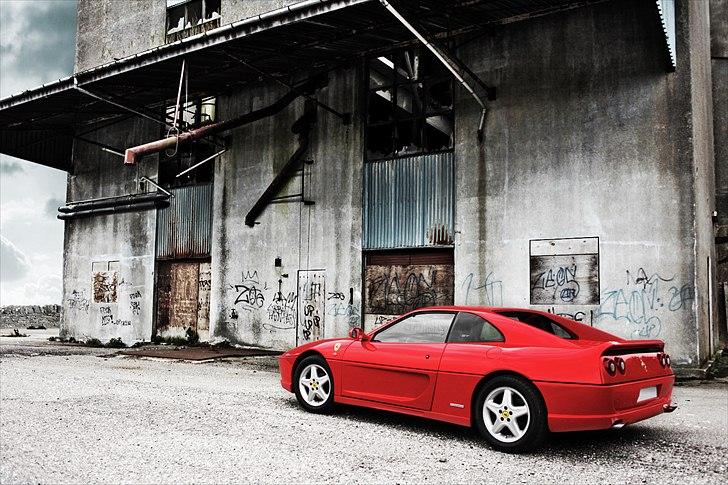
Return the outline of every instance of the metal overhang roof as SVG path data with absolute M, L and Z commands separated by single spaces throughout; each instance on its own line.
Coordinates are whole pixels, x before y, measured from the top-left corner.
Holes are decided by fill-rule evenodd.
M 185 59 L 188 67 L 190 96 L 225 94 L 261 80 L 260 72 L 239 62 L 240 59 L 271 75 L 287 80 L 292 75 L 318 69 L 330 69 L 352 63 L 353 58 L 411 41 L 413 37 L 375 0 L 309 0 L 288 7 L 220 27 L 216 29 L 78 73 L 73 76 L 0 100 L 0 152 L 63 170 L 69 170 L 74 138 L 131 115 L 128 111 L 83 92 L 85 90 L 135 108 L 136 112 L 161 118 L 161 107 L 176 97 L 181 61 Z M 606 0 L 422 0 L 397 4 L 401 9 L 435 37 L 453 37 L 479 33 L 492 26 L 601 2 Z

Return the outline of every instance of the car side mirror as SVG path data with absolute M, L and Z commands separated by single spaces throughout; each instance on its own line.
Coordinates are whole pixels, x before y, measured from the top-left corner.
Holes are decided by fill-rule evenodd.
M 358 327 L 355 327 L 349 330 L 349 337 L 356 340 L 365 340 L 366 335 L 362 329 Z

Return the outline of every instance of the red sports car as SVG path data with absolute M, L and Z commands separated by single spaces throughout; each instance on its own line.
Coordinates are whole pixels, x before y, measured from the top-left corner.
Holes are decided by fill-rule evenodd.
M 354 327 L 347 338 L 320 340 L 294 348 L 280 356 L 281 385 L 294 394 L 303 408 L 314 413 L 330 412 L 336 402 L 425 417 L 477 428 L 493 447 L 506 451 L 522 451 L 536 447 L 551 432 L 616 428 L 676 409 L 671 403 L 674 376 L 662 340 L 626 340 L 586 325 L 547 313 L 535 310 L 454 306 L 418 309 L 368 333 Z

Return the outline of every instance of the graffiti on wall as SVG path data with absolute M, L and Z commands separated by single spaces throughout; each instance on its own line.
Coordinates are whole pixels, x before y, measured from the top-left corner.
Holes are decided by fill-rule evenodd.
M 129 298 L 130 308 L 132 315 L 137 316 L 141 315 L 141 300 L 142 296 L 141 292 L 137 290 L 137 291 L 129 294 Z
M 530 304 L 535 305 L 594 305 L 599 304 L 600 287 L 599 282 L 599 259 L 598 238 L 576 238 L 545 240 L 531 240 L 529 244 L 530 250 Z
M 241 274 L 241 279 L 240 283 L 233 285 L 229 287 L 234 290 L 236 297 L 233 304 L 236 309 L 240 309 L 247 312 L 261 309 L 265 304 L 265 297 L 263 291 L 268 289 L 266 284 L 261 284 L 259 276 L 257 271 L 243 271 Z
M 503 302 L 503 281 L 494 276 L 493 272 L 488 272 L 485 278 L 481 280 L 476 279 L 474 273 L 469 273 L 462 282 L 461 287 L 464 291 L 464 304 L 469 305 L 502 306 Z
M 452 304 L 454 297 L 454 270 L 452 265 L 423 265 L 389 266 L 370 265 L 365 268 L 365 314 L 398 315 L 421 307 Z
M 115 318 L 113 311 L 111 306 L 100 306 L 99 309 L 100 320 L 101 326 L 115 325 L 118 326 L 131 326 L 132 322 L 129 320 Z
M 298 294 L 299 298 L 298 313 L 298 325 L 297 338 L 298 342 L 305 342 L 314 340 L 318 340 L 324 336 L 324 329 L 326 300 L 325 277 L 325 270 L 300 270 L 298 273 Z
M 631 338 L 654 338 L 660 336 L 663 327 L 672 317 L 673 313 L 691 309 L 695 297 L 693 285 L 689 284 L 682 284 L 676 280 L 675 276 L 669 277 L 663 276 L 656 272 L 650 272 L 640 267 L 636 272 L 626 271 L 625 285 L 618 288 L 612 288 L 602 292 L 601 302 L 594 316 L 594 321 L 599 323 L 622 322 L 627 324 Z
M 88 313 L 89 309 L 90 301 L 86 294 L 86 290 L 72 290 L 70 296 L 67 300 L 67 305 L 69 310 L 73 312 L 79 312 Z
M 278 290 L 274 295 L 270 303 L 267 308 L 267 315 L 268 321 L 262 326 L 268 330 L 287 330 L 295 328 L 296 322 L 296 311 L 297 295 L 293 292 L 288 292 L 285 296 L 282 287 L 283 281 L 279 278 L 278 283 Z
M 353 288 L 349 288 L 349 294 L 348 298 L 343 292 L 329 292 L 326 299 L 327 301 L 327 314 L 334 318 L 339 317 L 347 317 L 349 327 L 359 327 L 361 324 L 361 318 L 359 306 L 354 304 L 354 292 Z

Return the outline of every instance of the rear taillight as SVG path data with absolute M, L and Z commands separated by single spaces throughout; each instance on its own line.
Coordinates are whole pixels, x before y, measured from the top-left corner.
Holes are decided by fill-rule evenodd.
M 671 364 L 670 356 L 669 355 L 664 353 L 660 353 L 659 355 L 658 353 L 658 360 L 659 360 L 662 367 L 669 367 Z
M 613 360 L 615 360 L 616 367 L 619 371 L 621 374 L 625 374 L 626 369 L 626 365 L 625 360 L 619 357 L 617 357 Z
M 614 360 L 609 358 L 605 358 L 604 361 L 604 365 L 605 369 L 610 375 L 614 375 L 616 374 L 617 366 Z

